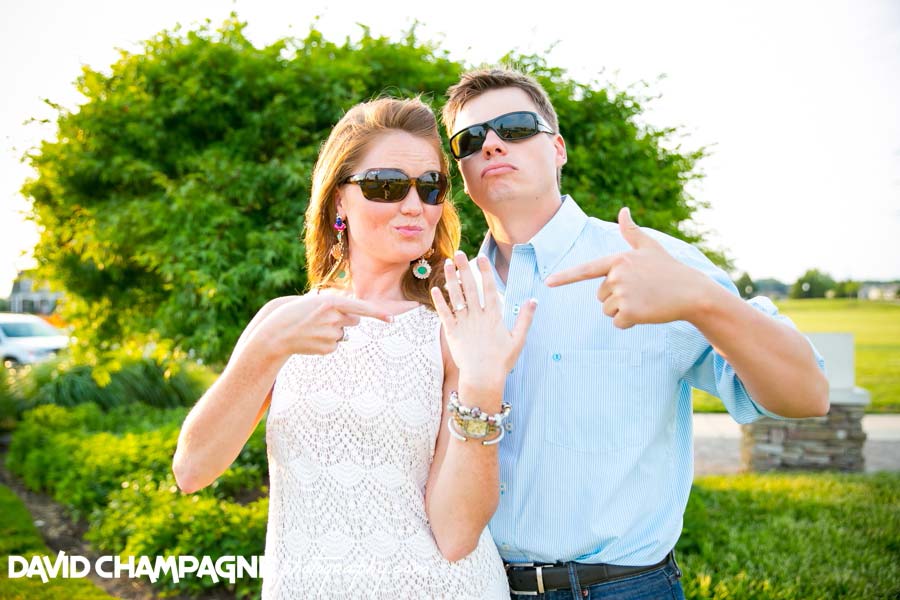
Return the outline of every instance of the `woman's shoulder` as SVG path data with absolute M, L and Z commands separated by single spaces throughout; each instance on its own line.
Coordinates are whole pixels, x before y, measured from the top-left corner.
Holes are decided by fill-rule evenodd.
M 275 309 L 280 306 L 295 300 L 300 299 L 310 294 L 303 294 L 301 295 L 296 295 L 282 296 L 270 299 L 260 310 L 261 311 L 265 310 L 270 311 Z
M 257 312 L 254 318 L 254 322 L 266 317 L 280 307 L 290 302 L 303 298 L 308 294 L 296 295 L 276 297 L 266 302 Z

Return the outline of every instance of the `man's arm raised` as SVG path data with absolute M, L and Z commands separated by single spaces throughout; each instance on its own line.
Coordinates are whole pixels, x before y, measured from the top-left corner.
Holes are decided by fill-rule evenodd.
M 550 288 L 588 279 L 604 277 L 597 294 L 604 313 L 612 318 L 616 327 L 627 328 L 637 324 L 665 323 L 680 320 L 690 322 L 700 331 L 718 353 L 733 367 L 752 398 L 767 410 L 784 417 L 807 417 L 825 415 L 829 408 L 827 380 L 819 368 L 810 345 L 800 333 L 762 313 L 728 291 L 701 272 L 675 259 L 654 239 L 634 223 L 627 207 L 619 212 L 619 230 L 632 249 L 597 259 L 551 275 L 545 281 Z

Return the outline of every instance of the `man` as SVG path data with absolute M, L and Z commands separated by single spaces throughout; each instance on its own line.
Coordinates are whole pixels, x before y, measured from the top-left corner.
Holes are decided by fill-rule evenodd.
M 479 252 L 489 258 L 504 304 L 504 319 L 510 329 L 520 308 L 532 296 L 540 302 L 524 349 L 506 382 L 504 397 L 512 406 L 499 452 L 500 501 L 489 527 L 507 567 L 513 597 L 546 593 L 546 599 L 617 593 L 617 597 L 683 597 L 672 551 L 679 537 L 693 473 L 691 387 L 718 395 L 737 422 L 748 423 L 762 416 L 802 417 L 826 415 L 829 405 L 822 362 L 806 339 L 765 299 L 741 300 L 727 275 L 691 245 L 652 230 L 638 228 L 626 207 L 620 211 L 618 225 L 587 217 L 571 197 L 559 195 L 559 173 L 566 160 L 566 148 L 548 95 L 534 79 L 515 71 L 485 70 L 467 73 L 450 89 L 443 117 L 468 195 L 484 212 L 490 230 Z

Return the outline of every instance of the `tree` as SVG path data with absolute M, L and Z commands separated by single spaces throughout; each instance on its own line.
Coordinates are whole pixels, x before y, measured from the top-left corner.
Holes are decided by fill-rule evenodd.
M 857 298 L 860 290 L 860 283 L 852 280 L 847 280 L 836 283 L 833 289 L 836 298 Z
M 755 295 L 756 291 L 756 286 L 746 271 L 742 274 L 735 283 L 735 285 L 743 298 L 749 298 Z
M 791 289 L 790 298 L 821 298 L 825 297 L 826 292 L 832 289 L 835 284 L 834 280 L 828 275 L 816 269 L 809 270 L 795 282 Z
M 301 235 L 312 169 L 319 147 L 342 114 L 355 103 L 386 93 L 397 96 L 421 94 L 439 111 L 446 90 L 465 68 L 431 44 L 417 41 L 413 28 L 401 41 L 372 37 L 365 27 L 359 41 L 334 44 L 312 29 L 304 39 L 287 38 L 258 50 L 243 35 L 244 24 L 233 17 L 218 30 L 164 31 L 145 43 L 140 53 L 124 53 L 107 74 L 85 67 L 76 85 L 87 101 L 75 112 L 58 108 L 57 140 L 46 141 L 28 156 L 38 175 L 22 189 L 33 201 L 33 217 L 44 231 L 34 252 L 43 276 L 68 292 L 63 317 L 75 326 L 80 340 L 102 350 L 150 331 L 209 361 L 223 361 L 246 322 L 269 298 L 303 291 L 306 283 Z M 636 124 L 642 109 L 639 100 L 621 92 L 569 80 L 561 69 L 549 67 L 540 56 L 505 57 L 544 82 L 556 104 L 570 151 L 562 185 L 591 214 L 611 221 L 624 203 L 630 205 L 636 221 L 694 243 L 703 241 L 688 225 L 697 205 L 684 191 L 685 182 L 700 176 L 693 167 L 704 151 L 685 152 L 667 143 L 674 129 L 653 130 Z M 464 226 L 463 250 L 473 255 L 486 228 L 480 211 L 465 197 L 458 173 L 453 172 L 453 192 Z

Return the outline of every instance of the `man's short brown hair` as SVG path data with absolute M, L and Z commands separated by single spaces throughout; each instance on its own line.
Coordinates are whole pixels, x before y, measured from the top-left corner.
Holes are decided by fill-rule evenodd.
M 472 71 L 463 74 L 458 83 L 450 87 L 447 92 L 448 100 L 442 111 L 442 118 L 449 136 L 453 135 L 457 115 L 465 104 L 483 93 L 494 89 L 507 88 L 518 88 L 525 92 L 536 106 L 538 112 L 547 122 L 554 132 L 559 131 L 557 114 L 544 88 L 532 77 L 524 73 L 510 69 L 491 68 Z

